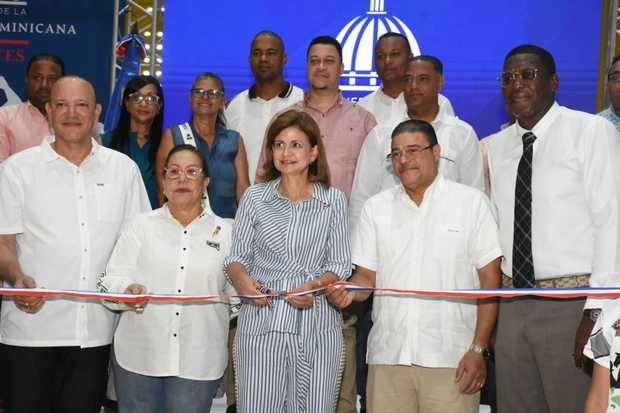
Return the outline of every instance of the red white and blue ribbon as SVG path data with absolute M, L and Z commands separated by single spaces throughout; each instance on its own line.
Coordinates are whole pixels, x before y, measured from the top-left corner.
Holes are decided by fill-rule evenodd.
M 363 287 L 352 284 L 339 282 L 334 284 L 338 288 L 342 288 L 354 292 L 372 292 L 376 295 L 389 296 L 423 296 L 472 299 L 491 298 L 506 298 L 528 296 L 532 296 L 561 299 L 569 299 L 582 297 L 603 298 L 620 298 L 620 287 L 606 288 L 557 288 L 543 289 L 539 288 L 519 289 L 463 289 L 441 290 L 416 290 L 385 288 L 373 288 Z M 231 298 L 237 298 L 247 300 L 269 298 L 285 298 L 289 296 L 297 296 L 321 293 L 328 287 L 293 292 L 283 291 L 251 295 L 189 295 L 167 294 L 131 294 L 73 290 L 52 289 L 38 288 L 32 289 L 10 288 L 0 288 L 0 296 L 59 297 L 69 299 L 74 298 L 104 300 L 129 303 L 133 303 L 147 300 L 157 302 L 216 302 L 227 301 Z

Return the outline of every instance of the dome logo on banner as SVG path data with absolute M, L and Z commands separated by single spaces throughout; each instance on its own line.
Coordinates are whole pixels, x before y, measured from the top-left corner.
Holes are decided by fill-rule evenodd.
M 340 90 L 351 92 L 371 92 L 377 89 L 379 85 L 379 78 L 376 70 L 374 58 L 374 45 L 379 37 L 388 32 L 394 32 L 402 34 L 408 39 L 414 56 L 420 54 L 420 49 L 417 41 L 409 27 L 400 18 L 388 14 L 385 10 L 385 0 L 370 0 L 369 10 L 364 15 L 353 18 L 342 28 L 336 38 L 342 46 L 344 70 L 341 80 Z

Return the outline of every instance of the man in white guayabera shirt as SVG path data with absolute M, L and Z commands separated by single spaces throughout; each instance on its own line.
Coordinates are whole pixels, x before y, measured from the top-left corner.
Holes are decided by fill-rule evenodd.
M 73 75 L 58 80 L 53 86 L 46 112 L 56 135 L 49 136 L 39 145 L 14 155 L 4 162 L 0 176 L 0 273 L 10 285 L 20 288 L 40 288 L 79 290 L 96 290 L 98 276 L 103 273 L 122 224 L 140 212 L 150 210 L 148 197 L 137 165 L 125 155 L 98 145 L 92 137 L 92 131 L 102 108 L 96 102 L 94 89 L 88 81 Z M 41 412 L 98 413 L 104 396 L 115 315 L 95 300 L 77 299 L 48 299 L 32 296 L 3 298 L 0 332 L 4 357 L 3 372 L 6 376 L 6 400 L 9 412 Z

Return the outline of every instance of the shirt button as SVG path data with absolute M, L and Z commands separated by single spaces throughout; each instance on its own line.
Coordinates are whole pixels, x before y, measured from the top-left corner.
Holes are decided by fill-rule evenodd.
M 184 230 L 184 234 L 187 234 L 187 230 Z
M 86 280 L 86 277 L 84 276 L 82 276 L 82 280 Z
M 175 337 L 177 337 L 177 334 L 175 333 L 172 335 Z
M 85 247 L 84 252 L 88 252 L 88 249 L 86 248 Z
M 180 289 L 178 289 L 178 293 L 181 293 L 182 290 Z
M 186 251 L 187 248 L 186 249 L 184 246 L 183 251 Z
M 183 270 L 184 268 L 184 266 L 181 266 L 180 269 Z
M 85 225 L 84 221 L 83 223 L 82 221 L 81 226 L 84 227 Z
M 81 194 L 79 197 L 80 200 L 84 198 L 83 197 Z
M 179 312 L 176 312 L 176 316 L 179 316 Z

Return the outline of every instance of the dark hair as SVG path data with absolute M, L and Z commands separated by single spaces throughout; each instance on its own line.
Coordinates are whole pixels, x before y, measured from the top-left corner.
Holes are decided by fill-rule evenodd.
M 265 161 L 263 165 L 264 172 L 261 176 L 261 181 L 269 181 L 275 179 L 282 174 L 275 167 L 273 161 L 273 144 L 277 136 L 285 129 L 290 127 L 294 127 L 302 131 L 307 137 L 311 146 L 316 146 L 318 150 L 318 155 L 315 161 L 309 165 L 309 177 L 311 182 L 320 182 L 329 187 L 330 185 L 330 174 L 323 144 L 320 135 L 320 130 L 318 125 L 310 115 L 300 110 L 292 109 L 277 116 L 273 121 L 267 132 L 265 142 Z
M 425 121 L 414 119 L 409 119 L 398 124 L 391 134 L 391 139 L 393 139 L 397 136 L 404 133 L 414 133 L 418 132 L 423 133 L 426 137 L 430 145 L 434 146 L 438 144 L 436 133 L 432 125 Z
M 434 56 L 430 55 L 420 55 L 416 56 L 412 56 L 410 60 L 410 62 L 419 61 L 427 62 L 431 64 L 436 72 L 440 74 L 441 75 L 443 75 L 443 65 L 442 61 L 438 58 Z
M 387 32 L 382 35 L 378 38 L 376 43 L 375 46 L 375 50 L 381 41 L 385 39 L 394 38 L 398 38 L 403 40 L 410 55 L 411 53 L 411 47 L 409 41 L 406 36 L 400 33 L 394 32 Z
M 207 177 L 209 176 L 207 163 L 203 155 L 195 146 L 187 144 L 182 144 L 174 147 L 168 154 L 165 161 L 164 166 L 164 172 L 165 174 L 165 169 L 168 165 L 173 155 L 179 152 L 186 151 L 192 152 L 194 154 L 200 159 L 200 166 L 202 169 L 204 176 Z
M 126 107 L 126 103 L 129 98 L 129 95 L 138 91 L 142 88 L 148 85 L 153 85 L 157 91 L 157 95 L 160 99 L 159 103 L 160 107 L 159 112 L 153 120 L 149 133 L 150 148 L 148 156 L 150 164 L 154 169 L 156 155 L 160 145 L 162 134 L 163 121 L 164 101 L 163 91 L 158 80 L 152 76 L 146 76 L 140 75 L 132 78 L 128 81 L 123 91 L 121 105 L 121 110 L 119 120 L 117 126 L 112 132 L 109 147 L 123 153 L 130 155 L 130 151 L 129 138 L 131 117 Z
M 330 45 L 336 48 L 339 55 L 341 62 L 343 57 L 342 52 L 342 48 L 339 42 L 334 38 L 330 36 L 326 35 L 320 35 L 322 36 L 315 37 L 310 43 L 307 49 L 306 57 L 308 57 L 310 50 L 313 46 L 317 44 Z
M 197 83 L 203 80 L 207 79 L 211 79 L 218 83 L 219 87 L 220 87 L 222 92 L 225 92 L 224 83 L 221 77 L 216 74 L 212 72 L 206 72 L 201 73 L 197 76 L 192 84 L 192 90 L 196 87 Z M 216 124 L 224 127 L 226 126 L 226 120 L 224 110 L 224 108 L 220 108 L 217 115 Z
M 541 65 L 549 76 L 550 75 L 556 74 L 556 65 L 553 57 L 551 53 L 541 47 L 534 45 L 527 44 L 523 44 L 516 47 L 509 51 L 504 60 L 504 67 L 510 57 L 521 54 L 531 54 L 535 55 L 539 58 Z
M 256 33 L 251 42 L 250 50 L 252 50 L 257 39 L 262 36 L 269 36 L 275 38 L 280 44 L 281 50 L 283 53 L 285 48 L 284 43 L 282 37 L 276 33 L 272 31 L 268 30 L 263 30 Z
M 61 77 L 65 75 L 65 65 L 63 60 L 59 56 L 47 53 L 41 53 L 35 55 L 31 57 L 27 64 L 26 74 L 30 73 L 31 66 L 35 63 L 39 61 L 46 60 L 50 61 L 58 65 L 61 70 Z

